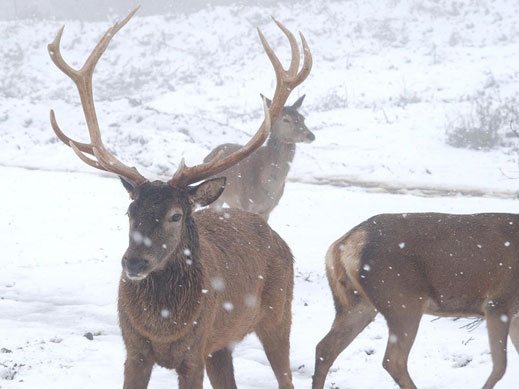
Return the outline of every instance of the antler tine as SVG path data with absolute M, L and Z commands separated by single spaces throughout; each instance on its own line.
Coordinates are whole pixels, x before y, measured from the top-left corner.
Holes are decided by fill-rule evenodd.
M 135 14 L 139 10 L 140 6 L 138 6 L 130 12 L 126 17 L 121 20 L 117 22 L 111 27 L 107 30 L 96 46 L 87 59 L 81 70 L 92 76 L 95 67 L 98 61 L 108 46 L 110 42 L 113 37 L 121 28 L 125 26 L 128 22 Z
M 293 88 L 294 88 L 304 81 L 308 76 L 312 68 L 313 64 L 313 58 L 310 49 L 306 40 L 303 34 L 299 32 L 302 43 L 303 49 L 303 59 L 304 57 L 303 65 L 299 73 L 294 77 L 293 83 Z
M 173 177 L 168 183 L 173 186 L 182 187 L 202 180 L 223 172 L 248 156 L 263 144 L 267 137 L 271 126 L 271 120 L 276 120 L 282 110 L 291 91 L 307 77 L 312 67 L 312 57 L 307 43 L 302 34 L 301 36 L 304 53 L 304 61 L 302 69 L 298 72 L 300 61 L 300 51 L 295 37 L 283 24 L 273 18 L 275 22 L 289 40 L 292 55 L 288 70 L 284 69 L 279 59 L 260 30 L 258 29 L 259 38 L 266 53 L 273 66 L 276 76 L 276 87 L 270 108 L 267 107 L 265 98 L 264 102 L 265 118 L 259 129 L 246 145 L 223 158 L 217 157 L 206 163 L 191 167 L 187 167 L 183 160 Z
M 61 40 L 65 26 L 62 26 L 56 35 L 55 39 L 47 46 L 51 58 L 57 67 L 61 70 L 70 78 L 76 81 L 78 74 L 77 70 L 73 69 L 71 66 L 66 63 L 61 54 L 60 48 Z
M 89 133 L 90 143 L 83 143 L 73 140 L 63 133 L 56 120 L 54 113 L 51 109 L 50 117 L 51 125 L 58 138 L 64 143 L 72 148 L 82 161 L 93 167 L 120 175 L 137 185 L 147 181 L 136 169 L 125 165 L 106 149 L 102 140 L 95 107 L 93 95 L 92 77 L 97 63 L 105 51 L 114 35 L 132 18 L 139 8 L 138 6 L 124 18 L 109 28 L 101 38 L 81 68 L 77 70 L 68 65 L 62 56 L 60 47 L 64 26 L 59 30 L 53 42 L 48 45 L 48 51 L 53 62 L 61 71 L 74 81 L 78 90 Z M 94 156 L 97 161 L 87 157 L 84 153 Z
M 76 145 L 73 141 L 69 141 L 69 145 L 73 150 L 78 157 L 84 162 L 90 166 L 91 166 L 100 170 L 106 171 L 106 169 L 98 162 L 92 159 L 87 157 Z
M 276 119 L 282 109 L 285 103 L 292 90 L 307 78 L 310 72 L 312 65 L 312 58 L 310 50 L 304 36 L 300 33 L 303 49 L 304 60 L 302 69 L 298 72 L 300 60 L 300 52 L 294 35 L 280 22 L 273 18 L 274 21 L 287 37 L 290 43 L 292 55 L 289 69 L 285 70 L 271 47 L 260 30 L 258 29 L 259 36 L 264 49 L 272 64 L 277 77 L 277 83 L 273 99 L 270 107 L 271 117 Z
M 54 110 L 50 110 L 50 118 L 51 126 L 55 133 L 58 138 L 65 144 L 71 147 L 71 143 L 75 145 L 77 149 L 84 153 L 89 153 L 87 154 L 95 155 L 93 153 L 92 146 L 89 144 L 83 143 L 73 140 L 63 133 L 58 124 L 56 120 Z
M 294 76 L 297 72 L 299 68 L 300 58 L 300 53 L 296 38 L 294 36 L 285 26 L 273 17 L 272 18 L 273 20 L 286 36 L 288 38 L 291 49 L 292 56 L 290 65 L 288 70 L 286 71 L 289 75 Z

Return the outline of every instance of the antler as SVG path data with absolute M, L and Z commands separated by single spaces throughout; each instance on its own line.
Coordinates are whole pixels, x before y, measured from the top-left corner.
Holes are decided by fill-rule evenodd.
M 71 147 L 82 161 L 95 168 L 117 174 L 136 185 L 144 183 L 148 180 L 138 172 L 136 168 L 125 165 L 106 149 L 102 142 L 100 131 L 93 98 L 92 78 L 95 67 L 113 37 L 133 16 L 138 11 L 138 6 L 124 18 L 108 29 L 93 50 L 80 70 L 76 70 L 66 63 L 61 54 L 60 43 L 64 27 L 59 30 L 53 42 L 48 45 L 48 51 L 53 62 L 60 70 L 73 80 L 77 86 L 89 133 L 90 143 L 83 143 L 73 140 L 63 133 L 57 123 L 53 109 L 50 113 L 51 125 L 56 135 L 62 142 Z M 95 158 L 88 157 L 85 153 Z
M 263 144 L 267 138 L 270 130 L 271 120 L 275 122 L 292 90 L 307 78 L 312 67 L 312 58 L 310 50 L 304 36 L 300 33 L 303 49 L 303 66 L 299 72 L 300 54 L 297 42 L 293 34 L 282 24 L 273 18 L 274 21 L 287 37 L 290 44 L 292 56 L 288 70 L 284 69 L 276 55 L 259 29 L 258 33 L 264 49 L 274 68 L 277 83 L 273 99 L 269 109 L 264 102 L 265 119 L 253 138 L 243 147 L 223 158 L 221 152 L 209 162 L 190 167 L 186 166 L 183 158 L 174 176 L 168 182 L 171 186 L 182 187 L 205 179 L 220 173 L 247 157 Z

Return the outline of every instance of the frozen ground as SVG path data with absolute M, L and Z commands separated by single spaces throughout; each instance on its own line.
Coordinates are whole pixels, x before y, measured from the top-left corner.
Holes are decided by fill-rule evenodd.
M 189 162 L 199 161 L 213 146 L 224 141 L 245 141 L 260 122 L 259 92 L 272 93 L 274 76 L 253 29 L 260 25 L 276 48 L 286 54 L 286 44 L 267 16 L 273 14 L 294 30 L 303 30 L 311 45 L 315 62 L 312 75 L 292 98 L 307 92 L 303 110 L 318 139 L 312 144 L 299 147 L 284 198 L 270 221 L 294 250 L 297 271 L 291 357 L 296 388 L 310 388 L 315 343 L 328 331 L 334 312 L 324 272 L 324 254 L 328 245 L 352 226 L 375 213 L 422 211 L 474 212 L 493 211 L 518 212 L 516 141 L 486 152 L 455 149 L 445 144 L 446 118 L 468 109 L 472 95 L 481 90 L 498 90 L 502 96 L 514 96 L 519 84 L 519 3 L 513 0 L 455 2 L 444 0 L 389 1 L 385 7 L 375 0 L 331 2 L 322 0 L 275 7 L 215 7 L 191 15 L 136 18 L 116 37 L 99 66 L 95 78 L 97 109 L 107 144 L 125 161 L 152 176 L 166 177 L 184 154 Z M 84 123 L 76 94 L 68 80 L 49 61 L 45 48 L 63 21 L 0 22 L 0 166 L 0 246 L 0 388 L 120 388 L 124 351 L 116 317 L 116 292 L 121 256 L 126 244 L 126 194 L 116 179 L 103 177 L 82 164 L 52 136 L 48 122 L 48 109 L 54 108 L 62 127 L 78 138 L 84 138 Z M 436 320 L 425 316 L 411 356 L 410 371 L 419 388 L 480 387 L 491 368 L 484 323 L 472 332 L 460 328 L 469 321 Z M 341 389 L 395 387 L 380 364 L 387 336 L 383 319 L 378 319 L 338 358 L 326 383 Z M 258 340 L 249 336 L 235 351 L 236 376 L 240 388 L 275 388 L 274 379 Z M 65 57 L 76 63 L 82 62 L 107 24 L 66 21 L 63 49 Z M 519 358 L 511 348 L 508 372 L 497 388 L 519 388 Z M 158 368 L 153 374 L 151 388 L 170 387 L 176 383 L 173 373 Z M 403 191 L 418 194 L 481 194 L 485 197 L 429 197 L 383 193 Z M 88 331 L 94 335 L 92 341 L 82 336 Z
M 0 387 L 5 389 L 18 388 L 114 388 L 121 386 L 124 349 L 116 318 L 116 294 L 121 256 L 127 244 L 126 193 L 117 180 L 79 173 L 64 173 L 33 171 L 15 168 L 0 168 L 4 191 L 0 209 L 0 244 L 2 248 L 0 282 Z M 519 212 L 519 203 L 513 200 L 472 198 L 433 198 L 371 193 L 358 190 L 293 183 L 273 215 L 271 224 L 289 243 L 296 257 L 296 285 L 293 308 L 294 316 L 291 360 L 296 388 L 310 388 L 315 345 L 329 329 L 334 313 L 332 301 L 324 274 L 324 254 L 328 245 L 348 229 L 374 213 L 429 210 L 452 212 L 500 211 Z M 490 359 L 484 323 L 474 331 L 460 328 L 470 320 L 454 322 L 448 318 L 435 321 L 426 315 L 423 320 L 411 357 L 410 370 L 419 388 L 475 388 L 481 386 L 490 370 Z M 326 383 L 341 388 L 389 388 L 395 386 L 381 365 L 387 335 L 384 320 L 378 317 L 337 360 Z M 276 388 L 275 380 L 259 342 L 251 335 L 235 349 L 235 368 L 239 388 Z M 512 346 L 509 351 L 509 369 L 497 388 L 516 388 L 519 384 L 519 359 Z M 163 369 L 155 369 L 150 388 L 177 387 L 175 374 Z M 88 331 L 94 335 L 93 341 L 83 337 Z

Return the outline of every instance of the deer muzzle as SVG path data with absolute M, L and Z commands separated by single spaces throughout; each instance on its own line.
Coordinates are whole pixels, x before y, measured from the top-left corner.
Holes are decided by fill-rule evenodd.
M 136 281 L 144 279 L 148 274 L 150 268 L 148 260 L 137 257 L 123 257 L 122 265 L 127 277 L 131 280 L 136 280 Z

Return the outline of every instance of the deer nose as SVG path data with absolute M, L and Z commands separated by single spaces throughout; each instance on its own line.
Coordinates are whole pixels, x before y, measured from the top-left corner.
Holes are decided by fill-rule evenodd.
M 127 272 L 129 276 L 137 276 L 146 269 L 148 265 L 148 261 L 143 259 L 137 258 L 125 258 L 124 263 Z
M 307 139 L 312 142 L 315 140 L 315 135 L 311 132 L 309 132 L 307 136 Z

